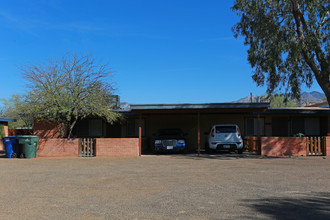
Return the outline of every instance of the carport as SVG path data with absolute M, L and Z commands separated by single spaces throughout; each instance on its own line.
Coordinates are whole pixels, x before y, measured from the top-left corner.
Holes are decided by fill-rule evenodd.
M 204 133 L 209 131 L 210 126 L 214 124 L 238 124 L 243 134 L 244 134 L 244 117 L 257 117 L 257 136 L 260 136 L 260 113 L 267 111 L 270 105 L 269 103 L 204 103 L 202 104 L 147 104 L 131 105 L 131 113 L 139 117 L 138 118 L 139 155 L 141 155 L 141 151 L 143 143 L 143 136 L 147 139 L 152 140 L 152 135 L 155 130 L 163 126 L 169 126 L 167 125 L 175 126 L 189 132 L 188 136 L 190 147 L 188 147 L 191 152 L 197 150 L 198 155 L 200 155 L 201 149 L 201 143 L 205 143 L 205 138 Z M 143 125 L 145 125 L 146 130 L 143 130 Z

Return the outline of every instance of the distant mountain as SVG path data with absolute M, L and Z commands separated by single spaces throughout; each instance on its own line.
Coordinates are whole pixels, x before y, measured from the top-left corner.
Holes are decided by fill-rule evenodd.
M 300 105 L 303 106 L 319 103 L 323 102 L 322 98 L 326 97 L 324 94 L 316 91 L 311 91 L 313 92 L 303 92 L 301 95 Z M 251 102 L 251 95 L 250 95 L 233 102 L 238 103 L 247 103 Z M 261 96 L 257 97 L 252 95 L 252 98 L 253 102 L 267 102 L 267 100 L 262 98 Z M 260 99 L 259 101 L 255 99 Z
M 251 95 L 248 96 L 243 98 L 242 98 L 236 101 L 232 101 L 235 103 L 250 103 L 251 101 Z M 252 95 L 252 99 L 254 103 L 255 98 L 256 97 Z
M 323 102 L 322 98 L 323 98 L 327 97 L 322 93 L 315 91 L 311 92 L 303 92 L 301 96 L 301 104 L 305 106 L 305 105 L 309 105 Z

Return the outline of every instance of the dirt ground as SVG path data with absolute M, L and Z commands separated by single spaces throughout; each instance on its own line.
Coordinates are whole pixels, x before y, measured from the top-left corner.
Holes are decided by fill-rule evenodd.
M 0 158 L 0 207 L 0 219 L 330 219 L 330 158 L 318 157 L 271 158 L 257 156 L 246 153 L 242 155 L 230 154 L 204 155 L 200 157 L 193 155 L 185 155 L 147 156 L 128 158 L 56 158 L 12 159 Z

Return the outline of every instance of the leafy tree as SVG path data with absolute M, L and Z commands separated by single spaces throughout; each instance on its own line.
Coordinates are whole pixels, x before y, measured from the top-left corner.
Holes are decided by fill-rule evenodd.
M 270 96 L 270 105 L 272 108 L 285 107 L 297 107 L 298 105 L 294 103 L 295 102 L 290 99 L 289 99 L 282 94 L 277 94 Z
M 30 114 L 37 120 L 46 120 L 56 122 L 62 124 L 62 135 L 68 138 L 72 136 L 72 130 L 78 121 L 89 116 L 96 116 L 104 118 L 107 122 L 112 123 L 121 115 L 113 111 L 111 106 L 113 101 L 112 94 L 114 90 L 110 78 L 110 72 L 107 65 L 97 64 L 94 58 L 90 54 L 80 56 L 75 53 L 69 53 L 60 58 L 52 57 L 46 63 L 25 65 L 21 67 L 23 74 L 23 78 L 27 80 L 28 92 L 24 97 L 25 108 L 26 112 Z
M 330 104 L 330 83 L 329 79 L 330 73 L 330 37 L 329 33 L 330 27 L 330 0 L 236 0 L 232 8 L 240 17 L 240 21 L 233 27 L 234 37 L 243 36 L 245 39 L 244 44 L 249 46 L 248 53 L 248 60 L 252 67 L 254 72 L 252 77 L 259 87 L 267 83 L 267 93 L 272 94 L 276 88 L 286 88 L 286 92 L 291 96 L 300 99 L 301 85 L 305 84 L 309 87 L 313 84 L 314 77 L 324 92 Z
M 5 117 L 8 117 L 17 119 L 17 122 L 9 122 L 9 128 L 13 129 L 14 128 L 31 128 L 33 124 L 33 121 L 31 109 L 24 101 L 22 96 L 14 94 L 11 98 L 7 99 L 2 99 L 4 106 L 2 111 L 3 111 L 2 115 Z

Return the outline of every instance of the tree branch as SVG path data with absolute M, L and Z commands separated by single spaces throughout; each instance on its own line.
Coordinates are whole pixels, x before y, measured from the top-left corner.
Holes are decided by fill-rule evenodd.
M 317 33 L 319 33 L 322 28 L 326 23 L 330 21 L 330 18 L 327 18 L 329 14 L 329 12 L 328 10 L 325 16 L 324 16 L 319 25 L 317 29 L 316 30 Z

